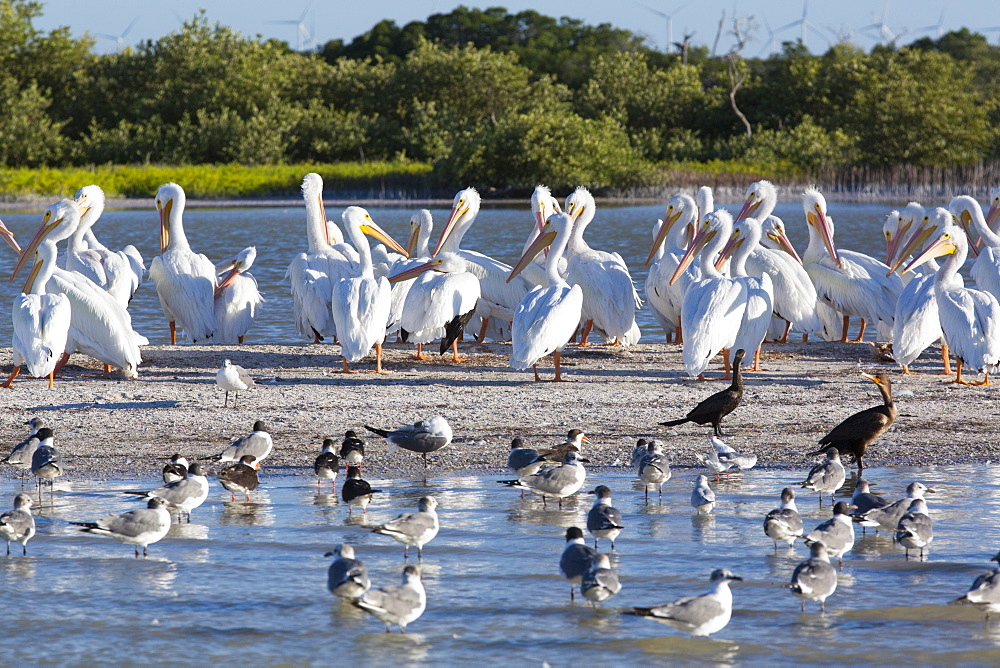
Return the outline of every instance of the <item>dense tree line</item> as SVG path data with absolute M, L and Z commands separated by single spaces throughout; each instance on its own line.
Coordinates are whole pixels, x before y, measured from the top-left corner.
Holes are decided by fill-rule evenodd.
M 877 47 L 870 54 L 843 43 L 816 57 L 794 42 L 766 59 L 744 59 L 738 50 L 712 58 L 704 48 L 691 49 L 686 60 L 650 49 L 639 36 L 609 26 L 494 8 L 483 11 L 463 8 L 400 27 L 385 20 L 349 43 L 331 42 L 313 53 L 296 53 L 283 42 L 249 38 L 197 15 L 176 32 L 114 54 L 95 55 L 91 38 L 72 39 L 67 28 L 43 34 L 32 25 L 42 6 L 26 0 L 0 0 L 0 165 L 17 166 L 155 163 L 175 164 L 328 162 L 402 158 L 430 163 L 441 183 L 467 183 L 504 188 L 525 188 L 542 181 L 555 185 L 629 186 L 651 183 L 660 165 L 726 159 L 761 165 L 789 165 L 802 171 L 866 165 L 966 166 L 1000 158 L 1000 50 L 966 29 L 897 49 Z M 751 127 L 749 135 L 729 100 L 734 66 L 746 77 L 733 99 Z

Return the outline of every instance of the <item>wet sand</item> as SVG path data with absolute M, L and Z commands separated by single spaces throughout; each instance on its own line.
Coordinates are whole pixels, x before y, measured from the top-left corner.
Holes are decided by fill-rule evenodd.
M 384 366 L 390 373 L 373 374 L 373 356 L 354 366 L 360 374 L 342 375 L 338 345 L 195 346 L 145 346 L 138 381 L 87 377 L 101 369 L 91 358 L 75 354 L 53 390 L 45 381 L 20 376 L 13 389 L 0 390 L 0 451 L 5 453 L 26 435 L 24 420 L 41 415 L 56 433 L 56 444 L 71 467 L 68 476 L 121 477 L 157 473 L 171 453 L 203 458 L 219 453 L 230 441 L 249 432 L 254 420 L 264 419 L 276 443 L 267 467 L 274 472 L 308 474 L 324 437 L 340 439 L 348 428 L 365 435 L 364 424 L 390 428 L 440 414 L 449 420 L 456 436 L 452 445 L 430 456 L 434 471 L 502 471 L 511 438 L 520 435 L 532 448 L 554 444 L 572 427 L 588 433 L 587 456 L 595 467 L 628 466 L 635 439 L 654 437 L 665 441 L 676 465 L 696 465 L 695 452 L 708 449 L 711 428 L 688 424 L 666 429 L 656 423 L 683 416 L 696 403 L 728 383 L 694 381 L 683 372 L 680 346 L 647 342 L 628 349 L 602 347 L 568 348 L 564 356 L 565 383 L 534 383 L 530 372 L 515 372 L 507 366 L 508 344 L 462 345 L 469 362 L 456 364 L 447 355 L 431 362 L 412 360 L 413 346 L 386 344 Z M 875 361 L 866 343 L 766 344 L 762 358 L 763 372 L 749 373 L 743 403 L 722 424 L 729 445 L 759 455 L 759 466 L 807 469 L 815 459 L 805 456 L 830 429 L 852 413 L 882 403 L 877 388 L 858 373 L 881 369 L 891 372 L 899 413 L 895 426 L 865 454 L 866 466 L 925 465 L 1000 460 L 1000 419 L 994 405 L 995 388 L 956 386 L 942 376 L 939 349 L 931 349 L 910 368 L 931 373 L 902 375 L 896 366 Z M 389 453 L 383 439 L 366 433 L 368 470 L 382 475 L 409 474 L 422 470 L 420 455 L 402 451 Z M 225 408 L 214 376 L 225 357 L 249 370 L 258 386 L 239 395 L 238 408 Z M 11 348 L 0 348 L 0 368 L 6 377 L 11 365 Z M 551 357 L 541 365 L 543 378 L 552 378 Z M 719 378 L 720 357 L 706 375 Z

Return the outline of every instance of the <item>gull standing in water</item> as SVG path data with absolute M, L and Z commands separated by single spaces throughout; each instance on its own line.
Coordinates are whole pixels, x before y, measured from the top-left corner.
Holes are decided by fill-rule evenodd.
M 797 510 L 794 491 L 788 487 L 782 490 L 780 507 L 770 511 L 764 519 L 764 533 L 774 541 L 776 551 L 778 541 L 786 542 L 789 547 L 793 545 L 795 540 L 801 536 L 803 528 L 802 518 Z
M 581 577 L 581 592 L 583 596 L 594 604 L 607 600 L 619 592 L 621 588 L 618 576 L 611 568 L 610 559 L 607 554 L 596 554 L 590 566 Z
M 715 505 L 716 496 L 714 492 L 711 488 L 707 477 L 703 475 L 699 475 L 696 480 L 691 496 L 691 505 L 695 508 L 698 515 L 711 513 Z
M 1000 566 L 978 576 L 966 594 L 951 602 L 951 604 L 971 604 L 985 611 L 987 624 L 990 614 L 1000 612 Z M 991 560 L 1000 563 L 1000 551 Z
M 640 461 L 638 468 L 639 478 L 643 481 L 646 500 L 648 501 L 649 485 L 656 485 L 659 499 L 662 499 L 662 484 L 670 479 L 672 474 L 668 457 L 664 454 L 662 445 L 655 440 L 647 444 L 647 453 Z
M 429 542 L 437 535 L 440 526 L 436 510 L 438 503 L 434 497 L 424 496 L 419 501 L 418 511 L 401 515 L 377 528 L 372 532 L 392 537 L 404 544 L 404 560 L 408 559 L 408 546 L 416 546 L 418 551 L 418 560 L 422 560 L 422 547 Z
M 21 470 L 22 489 L 25 475 L 31 468 L 32 457 L 36 449 L 44 439 L 51 436 L 51 430 L 43 426 L 42 418 L 32 418 L 28 423 L 32 429 L 29 437 L 17 444 L 7 456 L 0 463 L 7 463 Z M 43 429 L 47 430 L 44 435 L 41 433 Z
M 840 458 L 838 448 L 831 447 L 826 450 L 826 460 L 815 466 L 811 469 L 805 481 L 798 483 L 801 487 L 815 491 L 819 494 L 819 503 L 822 508 L 822 496 L 824 492 L 832 496 L 844 483 L 846 479 L 846 472 Z
M 587 529 L 595 539 L 595 549 L 597 549 L 599 538 L 610 539 L 612 552 L 615 550 L 615 540 L 624 528 L 621 512 L 612 505 L 611 491 L 606 485 L 600 485 L 588 493 L 596 495 L 596 500 L 587 517 Z
M 589 463 L 588 459 L 582 458 L 576 451 L 568 451 L 564 457 L 561 465 L 544 468 L 519 480 L 499 481 L 513 487 L 526 487 L 543 497 L 543 508 L 547 498 L 554 498 L 558 500 L 559 508 L 562 509 L 562 499 L 576 493 L 582 486 L 586 478 L 586 471 L 582 464 Z
M 48 481 L 51 496 L 54 485 L 54 479 L 64 473 L 60 454 L 53 444 L 54 438 L 50 429 L 48 433 L 43 436 L 39 446 L 32 455 L 31 471 L 36 478 L 40 490 L 44 480 Z M 39 432 L 40 436 L 45 428 Z
M 253 423 L 252 433 L 236 440 L 217 457 L 222 462 L 238 462 L 244 455 L 253 455 L 259 465 L 273 450 L 273 441 L 263 421 L 258 420 Z
M 698 596 L 682 598 L 672 603 L 649 608 L 636 607 L 626 613 L 636 615 L 667 624 L 694 636 L 707 636 L 723 629 L 730 621 L 732 610 L 732 594 L 729 586 L 730 582 L 743 580 L 727 569 L 716 569 L 711 575 L 712 588 L 708 593 Z
M 87 523 L 73 522 L 72 524 L 83 527 L 80 531 L 111 537 L 125 544 L 135 545 L 135 557 L 138 558 L 140 545 L 145 558 L 148 545 L 159 541 L 168 533 L 171 525 L 171 517 L 166 507 L 168 503 L 164 498 L 149 498 L 147 508 L 134 510 L 119 514 L 109 513 L 96 522 Z
M 246 502 L 250 501 L 249 493 L 259 486 L 258 465 L 253 455 L 243 455 L 238 463 L 222 469 L 217 476 L 221 485 L 227 490 L 231 492 L 231 501 L 235 501 L 235 493 L 245 493 Z
M 870 527 L 893 533 L 897 530 L 900 520 L 906 513 L 914 500 L 923 499 L 925 493 L 933 493 L 934 490 L 929 489 L 920 482 L 914 482 L 907 486 L 906 497 L 884 506 L 873 508 L 862 514 L 856 514 L 854 520 L 863 526 Z
M 234 409 L 236 406 L 236 402 L 238 398 L 238 392 L 247 390 L 253 387 L 255 383 L 247 371 L 242 367 L 237 365 L 233 365 L 229 359 L 225 359 L 222 366 L 216 374 L 216 384 L 225 391 L 224 407 L 228 406 L 228 395 L 231 390 L 234 394 Z
M 895 534 L 896 541 L 905 547 L 905 556 L 908 561 L 909 549 L 920 549 L 919 557 L 923 561 L 924 549 L 934 538 L 932 521 L 928 514 L 926 501 L 919 497 L 911 502 L 907 513 L 900 518 Z
M 590 568 L 597 555 L 596 550 L 586 545 L 584 539 L 582 530 L 577 527 L 569 527 L 566 532 L 565 537 L 566 543 L 559 564 L 561 574 L 570 581 L 571 602 L 575 601 L 574 585 L 581 584 L 583 576 Z
M 541 468 L 545 461 L 539 458 L 539 454 L 536 449 L 523 447 L 523 442 L 521 438 L 517 437 L 512 439 L 507 461 L 507 468 L 521 479 L 536 472 Z
M 405 633 L 406 626 L 420 617 L 426 606 L 426 594 L 422 584 L 418 567 L 408 564 L 403 571 L 402 584 L 384 587 L 367 591 L 361 598 L 351 601 L 354 605 L 374 615 L 386 624 L 386 633 L 390 632 L 390 624 L 398 624 L 401 633 Z
M 335 596 L 348 599 L 358 599 L 370 589 L 370 582 L 365 564 L 355 557 L 354 547 L 347 544 L 341 544 L 336 546 L 334 550 L 325 554 L 326 557 L 336 557 L 328 569 L 327 589 Z
M 425 469 L 429 466 L 427 454 L 442 449 L 451 443 L 453 437 L 452 428 L 443 416 L 435 416 L 429 419 L 418 421 L 412 425 L 408 425 L 392 431 L 377 428 L 365 425 L 366 429 L 385 438 L 390 445 L 410 451 L 420 453 L 423 457 Z
M 821 613 L 825 611 L 825 600 L 836 591 L 838 578 L 836 569 L 832 565 L 827 554 L 826 546 L 821 542 L 814 542 L 810 545 L 811 553 L 810 558 L 798 564 L 793 573 L 789 587 L 795 595 L 801 599 L 801 611 L 805 613 L 805 601 L 814 599 L 820 603 Z
M 855 538 L 853 524 L 849 515 L 849 504 L 842 501 L 835 504 L 832 519 L 823 522 L 805 537 L 807 545 L 813 542 L 822 542 L 829 557 L 839 559 L 839 565 L 842 570 L 842 556 L 854 546 Z
M 190 468 L 186 478 L 173 482 L 151 491 L 126 491 L 127 494 L 138 495 L 151 500 L 157 498 L 164 500 L 169 506 L 178 509 L 178 521 L 180 522 L 185 513 L 188 517 L 188 524 L 191 519 L 191 512 L 206 500 L 209 492 L 209 485 L 205 470 L 200 463 L 196 462 Z
M 14 509 L 0 514 L 0 536 L 7 541 L 7 556 L 10 556 L 10 542 L 21 542 L 23 555 L 26 556 L 26 543 L 35 535 L 35 522 L 30 510 L 33 502 L 29 494 L 21 493 L 14 498 Z

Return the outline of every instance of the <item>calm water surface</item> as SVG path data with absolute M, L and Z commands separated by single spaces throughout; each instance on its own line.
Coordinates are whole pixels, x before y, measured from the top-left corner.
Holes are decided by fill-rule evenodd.
M 886 535 L 859 535 L 823 617 L 813 603 L 800 615 L 798 599 L 783 587 L 796 564 L 808 555 L 803 545 L 775 550 L 762 531 L 762 516 L 776 505 L 779 488 L 803 477 L 799 471 L 761 470 L 718 484 L 719 506 L 713 515 L 696 517 L 688 502 L 696 470 L 679 469 L 665 487 L 663 502 L 645 502 L 631 475 L 617 471 L 591 472 L 585 490 L 602 483 L 611 487 L 626 526 L 612 559 L 624 590 L 601 609 L 569 604 L 568 585 L 557 573 L 565 526 L 583 526 L 592 497 L 582 495 L 561 512 L 494 483 L 503 476 L 432 477 L 418 481 L 372 480 L 384 490 L 364 518 L 317 489 L 311 477 L 269 474 L 251 503 L 233 502 L 215 481 L 208 503 L 195 511 L 191 525 L 179 525 L 143 559 L 132 558 L 132 547 L 78 532 L 68 521 L 83 521 L 140 506 L 120 491 L 156 487 L 156 479 L 59 482 L 52 505 L 42 507 L 28 557 L 0 558 L 0 598 L 6 606 L 4 657 L 9 663 L 249 663 L 389 665 L 406 664 L 687 664 L 1000 662 L 1000 622 L 989 629 L 975 610 L 945 604 L 963 593 L 1000 547 L 1000 471 L 987 465 L 866 470 L 878 492 L 898 498 L 907 483 L 918 479 L 938 490 L 929 498 L 936 536 L 924 562 L 907 561 Z M 325 590 L 326 552 L 339 542 L 353 543 L 376 585 L 398 583 L 403 562 L 401 544 L 366 529 L 414 507 L 417 498 L 428 493 L 440 499 L 441 532 L 425 549 L 423 570 L 429 605 L 405 636 L 384 634 L 381 622 L 335 599 Z M 617 613 L 622 607 L 653 605 L 706 590 L 710 570 L 726 566 L 747 580 L 734 586 L 735 609 L 730 625 L 711 639 L 692 639 L 667 626 Z M 798 501 L 808 529 L 829 517 L 829 508 L 818 511 L 815 495 L 803 494 Z M 0 481 L 0 498 L 9 500 L 20 489 L 16 480 Z
M 266 301 L 253 328 L 248 332 L 247 343 L 287 343 L 299 340 L 295 331 L 289 287 L 283 276 L 294 255 L 307 249 L 304 205 L 285 208 L 189 210 L 185 213 L 185 229 L 193 250 L 207 255 L 214 263 L 227 259 L 249 245 L 257 246 L 258 256 L 251 270 Z M 645 262 L 652 242 L 651 227 L 663 214 L 663 205 L 648 206 L 600 207 L 586 234 L 589 244 L 596 249 L 620 252 L 630 268 L 640 294 L 644 296 Z M 533 222 L 527 203 L 522 209 L 485 208 L 462 242 L 464 247 L 479 251 L 511 264 L 517 261 Z M 881 230 L 889 205 L 830 203 L 830 213 L 836 218 L 837 245 L 884 259 L 884 242 Z M 133 243 L 148 262 L 158 254 L 158 218 L 150 199 L 150 210 L 106 211 L 94 229 L 102 243 L 116 250 Z M 169 344 L 168 328 L 151 281 L 146 281 L 137 292 L 130 307 L 134 328 L 155 344 Z M 16 259 L 6 244 L 0 244 L 0 309 L 5 315 L 28 274 L 24 273 L 13 282 L 7 281 Z M 404 245 L 409 233 L 408 222 L 414 208 L 370 208 L 373 219 Z M 801 254 L 808 237 L 800 202 L 780 203 L 774 212 L 785 220 L 787 231 Z M 41 221 L 41 213 L 4 214 L 2 218 L 24 247 L 30 240 Z M 647 309 L 637 312 L 637 321 L 646 336 L 659 340 L 661 329 Z M 8 346 L 12 336 L 10 317 L 0 316 L 0 343 Z M 433 209 L 436 228 L 433 238 L 436 243 L 449 210 Z M 327 216 L 339 223 L 341 210 L 329 206 Z M 734 213 L 739 205 L 728 205 Z

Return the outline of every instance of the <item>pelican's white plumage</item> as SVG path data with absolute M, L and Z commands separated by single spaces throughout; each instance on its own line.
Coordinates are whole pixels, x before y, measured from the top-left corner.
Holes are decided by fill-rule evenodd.
M 522 370 L 530 366 L 535 368 L 535 379 L 540 380 L 536 367 L 538 360 L 549 354 L 555 354 L 556 381 L 561 379 L 558 355 L 560 351 L 571 338 L 581 318 L 583 302 L 583 294 L 579 285 L 570 286 L 557 270 L 572 231 L 572 218 L 567 214 L 559 213 L 551 216 L 534 243 L 517 263 L 513 271 L 515 276 L 526 265 L 546 246 L 551 245 L 546 263 L 547 286 L 535 288 L 527 293 L 515 310 L 512 331 L 512 351 L 509 363 L 512 368 Z
M 67 354 L 76 351 L 92 356 L 104 364 L 122 369 L 127 378 L 137 377 L 137 368 L 141 361 L 139 346 L 149 342 L 133 331 L 129 314 L 112 296 L 88 279 L 74 272 L 55 268 L 46 286 L 47 293 L 63 293 L 69 300 L 71 308 L 71 321 L 65 349 Z M 69 237 L 78 224 L 79 208 L 75 201 L 66 199 L 46 208 L 42 223 L 34 239 L 22 252 L 14 271 L 15 276 L 42 244 L 53 244 Z
M 425 208 L 412 215 L 409 222 L 410 230 L 410 236 L 407 244 L 408 258 L 399 258 L 390 268 L 388 276 L 393 276 L 426 263 L 431 259 L 429 247 L 430 238 L 433 228 L 433 220 L 431 212 Z M 387 335 L 398 333 L 403 311 L 407 296 L 414 283 L 415 279 L 392 282 L 392 294 L 390 314 L 387 326 Z
M 551 193 L 548 187 L 540 185 L 535 187 L 531 199 L 531 209 L 534 221 L 531 230 L 522 249 L 522 255 L 529 249 L 539 235 L 547 220 L 551 214 L 562 212 L 558 201 Z M 539 254 L 522 270 L 521 275 L 533 285 L 544 287 L 548 284 L 545 269 L 545 254 Z M 565 255 L 559 266 L 559 274 L 565 274 Z
M 161 240 L 161 255 L 153 259 L 150 268 L 150 275 L 155 284 L 163 311 L 170 323 L 171 331 L 171 344 L 176 344 L 176 325 L 184 330 L 192 342 L 205 341 L 212 338 L 216 328 L 214 309 L 214 292 L 217 284 L 215 266 L 206 256 L 192 251 L 186 237 L 183 225 L 183 213 L 186 201 L 185 191 L 176 183 L 168 183 L 161 186 L 156 195 L 155 204 L 160 217 Z
M 76 192 L 75 199 L 81 210 L 81 219 L 77 230 L 71 239 L 66 268 L 83 274 L 108 291 L 125 308 L 141 283 L 145 270 L 144 260 L 134 246 L 129 245 L 120 251 L 112 251 L 98 241 L 91 229 L 105 209 L 105 194 L 98 185 L 87 185 Z
M 627 266 L 619 254 L 591 249 L 583 238 L 583 233 L 594 217 L 596 205 L 593 197 L 586 188 L 578 187 L 566 200 L 564 209 L 573 219 L 572 232 L 567 247 L 566 280 L 571 284 L 580 286 L 583 293 L 582 336 L 581 345 L 585 345 L 587 336 L 591 328 L 599 329 L 609 340 L 627 344 L 634 342 L 629 335 L 635 322 L 635 311 L 642 303 L 636 291 Z
M 851 251 L 838 251 L 833 244 L 834 227 L 828 216 L 825 198 L 815 188 L 808 188 L 803 195 L 803 207 L 808 223 L 810 236 L 809 243 L 803 258 L 803 263 L 816 289 L 819 299 L 846 316 L 856 316 L 865 321 L 876 323 L 881 338 L 890 339 L 895 313 L 895 306 L 903 287 L 902 281 L 897 274 L 890 274 L 888 266 L 866 255 Z M 847 325 L 845 320 L 841 341 L 846 341 Z M 864 322 L 859 337 L 863 336 Z
M 746 301 L 742 320 L 734 342 L 729 351 L 731 365 L 736 350 L 754 351 L 752 370 L 760 370 L 759 363 L 760 347 L 765 337 L 774 311 L 775 291 L 770 274 L 762 270 L 759 276 L 748 274 L 748 260 L 753 253 L 769 256 L 775 252 L 760 248 L 761 228 L 760 223 L 754 218 L 745 218 L 734 224 L 730 239 L 722 253 L 720 261 L 726 257 L 731 257 L 730 269 L 733 279 L 744 284 L 746 288 Z M 749 365 L 750 361 L 747 354 L 743 366 Z
M 958 359 L 956 382 L 968 384 L 961 377 L 963 366 L 967 366 L 977 371 L 986 371 L 986 379 L 979 384 L 989 384 L 989 373 L 995 371 L 1000 362 L 1000 304 L 994 296 L 987 292 L 958 286 L 955 281 L 955 275 L 966 259 L 968 242 L 962 229 L 951 222 L 952 213 L 938 206 L 930 215 L 932 221 L 941 231 L 935 240 L 903 270 L 904 272 L 932 257 L 947 255 L 935 278 L 935 289 L 941 326 L 949 349 Z
M 674 283 L 699 252 L 702 279 L 690 286 L 685 296 L 682 309 L 682 321 L 684 329 L 684 339 L 682 356 L 687 373 L 692 377 L 701 377 L 712 357 L 724 348 L 732 348 L 744 314 L 747 297 L 745 284 L 722 275 L 714 265 L 714 259 L 729 238 L 732 228 L 732 216 L 726 210 L 717 210 L 701 220 L 691 244 L 670 281 Z
M 949 205 L 949 210 L 957 219 L 962 227 L 967 230 L 967 239 L 981 238 L 983 245 L 971 268 L 970 273 L 978 289 L 988 292 L 1000 301 L 1000 236 L 990 228 L 979 204 L 974 198 L 967 196 L 959 196 L 952 199 Z
M 338 338 L 342 346 L 341 354 L 344 359 L 344 371 L 349 372 L 347 364 L 356 362 L 369 353 L 372 347 L 376 347 L 376 371 L 381 371 L 381 344 L 384 339 L 391 303 L 391 286 L 386 278 L 375 279 L 369 246 L 365 233 L 370 234 L 405 254 L 405 250 L 374 223 L 366 210 L 352 205 L 343 212 L 343 221 L 347 234 L 360 256 L 360 267 L 356 274 L 343 277 L 333 285 L 332 309 Z
M 691 284 L 701 279 L 700 267 L 691 263 L 673 284 L 671 278 L 685 253 L 692 226 L 697 219 L 697 206 L 693 198 L 684 194 L 674 196 L 668 201 L 664 218 L 655 229 L 653 245 L 647 264 L 659 253 L 657 261 L 650 266 L 645 285 L 646 300 L 669 337 L 672 330 L 675 335 L 675 342 L 680 342 L 682 333 L 681 312 L 685 292 Z
M 222 344 L 235 344 L 243 342 L 243 338 L 255 319 L 259 305 L 264 301 L 259 292 L 257 282 L 254 276 L 247 272 L 256 259 L 256 248 L 251 245 L 232 258 L 218 264 L 216 268 L 219 275 L 225 274 L 219 282 L 214 294 L 214 310 L 217 326 L 213 341 Z

